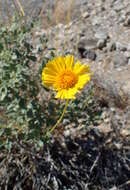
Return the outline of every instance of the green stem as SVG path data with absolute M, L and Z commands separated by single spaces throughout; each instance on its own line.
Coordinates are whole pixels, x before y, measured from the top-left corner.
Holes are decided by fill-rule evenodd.
M 65 113 L 68 106 L 69 100 L 67 100 L 63 111 L 61 116 L 60 117 L 57 121 L 55 125 L 50 129 L 49 133 L 52 133 L 57 126 L 59 125 L 63 118 Z

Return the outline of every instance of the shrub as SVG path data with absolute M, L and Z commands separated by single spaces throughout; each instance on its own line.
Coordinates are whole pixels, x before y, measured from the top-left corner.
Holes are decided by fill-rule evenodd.
M 0 106 L 4 111 L 4 118 L 7 117 L 7 125 L 2 124 L 0 131 L 1 138 L 3 141 L 3 133 L 6 137 L 5 140 L 12 137 L 18 137 L 18 133 L 26 139 L 39 138 L 41 132 L 41 128 L 45 120 L 43 110 L 44 110 L 38 98 L 38 93 L 39 95 L 41 89 L 40 82 L 40 72 L 39 68 L 36 69 L 37 58 L 36 53 L 34 54 L 34 49 L 30 42 L 31 40 L 31 35 L 32 25 L 28 26 L 19 22 L 17 23 L 14 21 L 10 27 L 1 27 L 0 32 L 0 92 Z M 48 58 L 43 59 L 43 64 Z M 45 42 L 43 37 L 42 42 L 43 43 Z

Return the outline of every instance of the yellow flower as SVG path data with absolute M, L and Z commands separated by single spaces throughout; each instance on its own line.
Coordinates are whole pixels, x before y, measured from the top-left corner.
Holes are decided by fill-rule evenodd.
M 79 92 L 90 79 L 91 75 L 90 73 L 90 69 L 88 65 L 85 65 L 81 64 L 78 60 L 74 65 L 74 57 L 71 55 L 70 55 L 63 57 L 59 57 L 55 58 L 47 63 L 42 72 L 42 79 L 43 85 L 45 85 L 47 87 L 51 87 L 55 90 L 57 91 L 56 98 L 65 99 L 74 99 L 77 92 Z

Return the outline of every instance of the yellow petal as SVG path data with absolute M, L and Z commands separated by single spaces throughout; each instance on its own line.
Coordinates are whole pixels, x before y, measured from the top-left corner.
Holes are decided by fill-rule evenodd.
M 89 74 L 83 74 L 85 75 L 80 75 L 77 83 L 76 86 L 78 89 L 82 89 L 85 85 L 85 83 L 86 85 L 89 80 L 90 82 L 90 79 L 91 75 Z
M 74 60 L 74 56 L 72 55 L 68 55 L 65 57 L 65 61 L 66 69 L 72 69 L 73 68 Z
M 65 68 L 65 62 L 64 57 L 58 57 L 54 59 L 54 63 L 56 68 L 57 68 L 58 72 L 63 71 Z
M 78 60 L 74 66 L 74 67 L 73 71 L 77 74 L 79 75 L 82 74 L 89 72 L 88 73 L 90 72 L 90 68 L 89 65 L 87 65 L 81 64 Z

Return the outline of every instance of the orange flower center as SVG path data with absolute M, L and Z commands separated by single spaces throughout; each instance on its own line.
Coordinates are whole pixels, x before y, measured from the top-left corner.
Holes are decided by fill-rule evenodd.
M 57 80 L 58 87 L 60 87 L 62 89 L 68 89 L 72 87 L 76 84 L 78 79 L 77 75 L 71 71 L 67 70 L 64 71 L 58 76 L 56 82 Z

